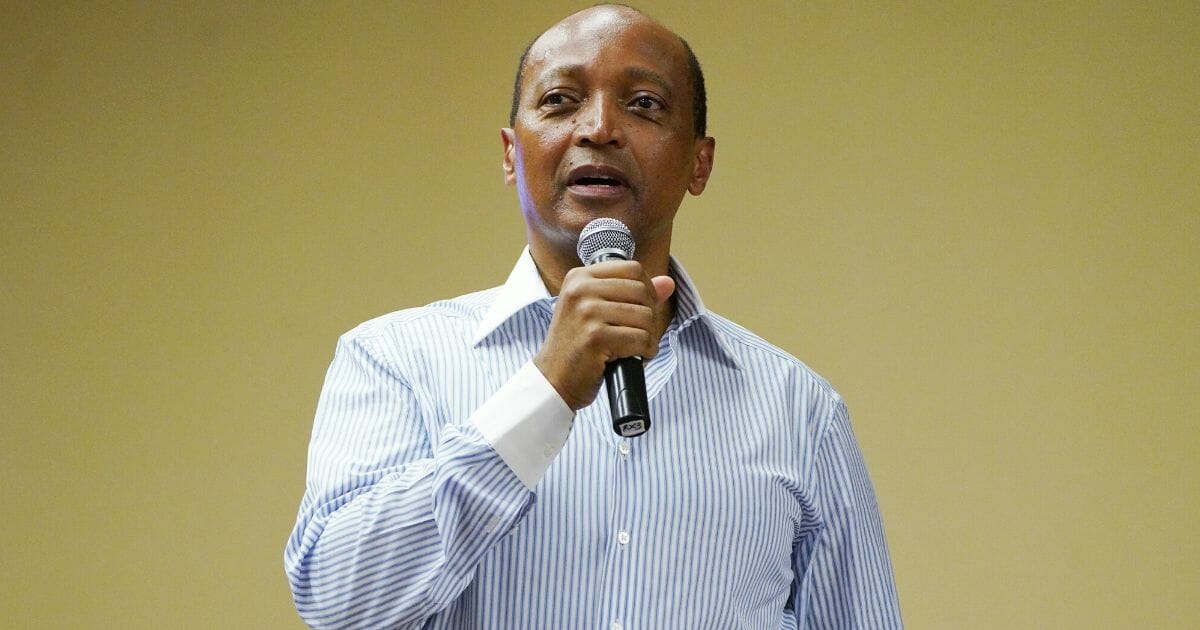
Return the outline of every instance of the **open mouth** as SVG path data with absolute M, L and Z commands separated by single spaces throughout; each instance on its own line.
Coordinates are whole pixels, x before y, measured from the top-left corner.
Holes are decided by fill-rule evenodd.
M 606 165 L 594 164 L 577 166 L 570 173 L 568 179 L 568 186 L 578 194 L 593 196 L 610 196 L 623 194 L 629 189 L 628 181 L 624 173 L 620 169 Z
M 622 186 L 625 184 L 614 178 L 586 176 L 575 179 L 571 183 L 571 185 L 586 186 L 609 186 L 613 187 Z

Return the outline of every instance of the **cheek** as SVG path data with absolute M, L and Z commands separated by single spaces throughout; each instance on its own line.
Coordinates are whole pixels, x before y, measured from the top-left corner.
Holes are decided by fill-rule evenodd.
M 547 131 L 543 131 L 530 137 L 524 145 L 521 158 L 528 169 L 540 171 L 553 170 L 561 158 L 565 149 L 561 134 L 557 134 Z
M 647 162 L 660 178 L 673 180 L 690 181 L 692 168 L 693 157 L 690 152 L 690 142 L 687 146 L 677 141 L 666 141 L 651 145 L 650 151 L 647 155 Z

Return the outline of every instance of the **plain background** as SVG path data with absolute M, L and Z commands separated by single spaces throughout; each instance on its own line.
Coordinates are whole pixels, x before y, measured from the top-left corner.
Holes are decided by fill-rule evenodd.
M 898 3 L 684 2 L 639 5 L 690 39 L 708 74 L 716 163 L 709 189 L 680 210 L 675 247 L 712 307 L 795 354 L 833 382 L 846 398 L 880 498 L 906 620 L 911 628 L 1194 628 L 1200 625 L 1200 303 L 1200 11 L 1195 2 L 963 2 Z M 0 21 L 0 488 L 0 626 L 16 628 L 297 628 L 280 556 L 300 498 L 313 409 L 337 335 L 369 317 L 503 282 L 524 242 L 514 191 L 502 185 L 500 127 L 506 124 L 515 59 L 532 36 L 582 4 L 545 7 L 538 3 L 9 2 Z

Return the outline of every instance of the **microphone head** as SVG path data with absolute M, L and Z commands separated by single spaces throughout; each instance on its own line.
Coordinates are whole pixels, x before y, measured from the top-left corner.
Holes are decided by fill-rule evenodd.
M 608 255 L 615 255 L 627 260 L 633 260 L 635 245 L 631 232 L 627 226 L 618 220 L 610 218 L 598 218 L 589 222 L 580 233 L 577 246 L 577 253 L 581 261 L 586 265 L 590 265 L 601 260 Z

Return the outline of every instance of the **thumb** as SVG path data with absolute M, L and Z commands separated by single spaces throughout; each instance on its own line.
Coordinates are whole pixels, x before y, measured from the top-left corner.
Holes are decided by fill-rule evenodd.
M 676 283 L 671 277 L 663 275 L 651 278 L 651 282 L 656 292 L 656 304 L 661 305 L 669 299 L 676 289 Z

